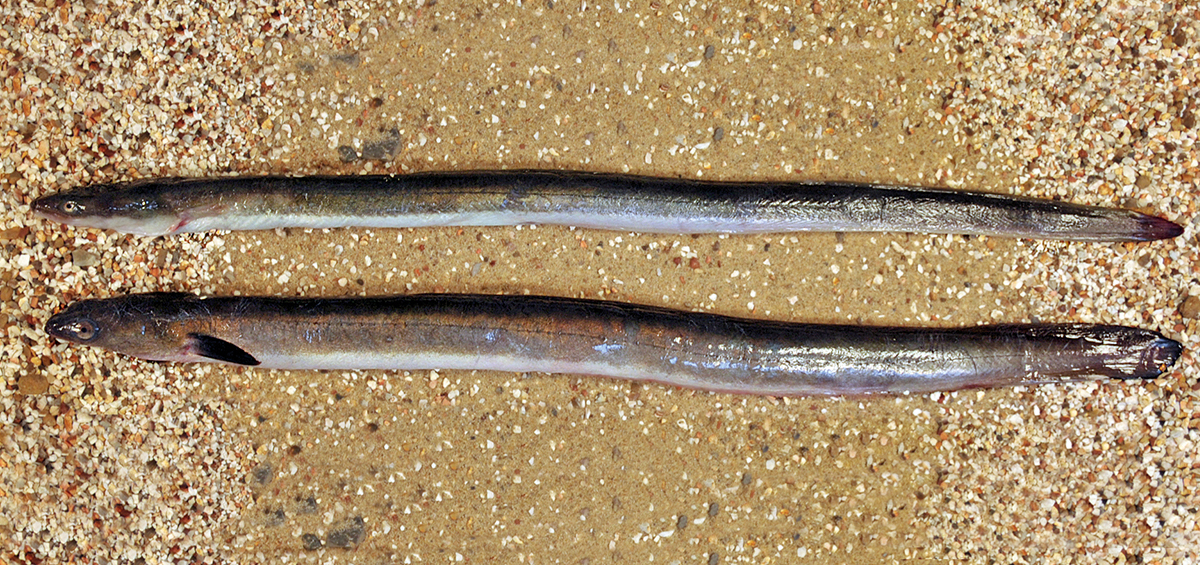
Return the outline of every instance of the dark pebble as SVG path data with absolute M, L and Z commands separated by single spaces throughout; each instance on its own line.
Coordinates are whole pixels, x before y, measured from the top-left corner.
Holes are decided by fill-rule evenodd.
M 266 524 L 268 526 L 274 527 L 282 525 L 286 522 L 286 513 L 281 509 L 277 509 L 273 511 L 269 510 L 264 513 L 267 515 Z
M 310 533 L 306 533 L 301 536 L 304 550 L 315 550 L 320 548 L 322 544 L 318 536 Z
M 714 142 L 719 142 L 724 138 L 725 134 L 725 130 L 721 127 L 717 127 L 714 131 L 712 138 Z
M 305 499 L 297 499 L 297 513 L 302 514 L 310 514 L 317 511 L 318 506 L 315 498 L 311 496 Z
M 265 486 L 270 483 L 273 478 L 273 466 L 270 464 L 265 462 L 256 467 L 252 472 L 252 478 L 255 483 Z
M 362 158 L 370 160 L 382 160 L 389 159 L 396 154 L 400 144 L 400 138 L 398 130 L 393 130 L 388 133 L 387 137 L 377 141 L 369 142 L 364 144 L 362 152 Z
M 718 515 L 719 511 L 719 505 L 714 502 L 709 504 L 708 508 L 707 513 L 709 517 L 714 517 Z
M 337 63 L 349 66 L 358 66 L 362 60 L 358 53 L 339 53 L 331 56 L 331 60 Z
M 326 544 L 331 547 L 346 548 L 351 548 L 359 544 L 365 536 L 365 522 L 360 515 L 346 521 L 337 529 L 330 532 L 326 538 Z
M 705 47 L 704 52 L 704 59 L 712 59 L 715 55 L 715 49 L 714 45 L 710 44 Z
M 358 154 L 353 147 L 346 145 L 342 145 L 337 148 L 340 160 L 344 163 L 349 163 L 358 160 Z
M 685 529 L 688 523 L 688 519 L 686 515 L 681 514 L 678 518 L 676 526 L 679 531 Z
M 753 481 L 752 476 L 748 472 L 743 474 L 741 480 L 741 484 L 745 486 L 749 486 Z
M 707 560 L 708 565 L 717 565 L 719 562 L 719 554 L 715 552 L 711 552 L 708 557 L 708 562 Z

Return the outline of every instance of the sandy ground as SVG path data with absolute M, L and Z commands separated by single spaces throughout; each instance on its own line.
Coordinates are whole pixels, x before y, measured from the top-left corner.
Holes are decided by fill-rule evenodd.
M 1189 563 L 1197 559 L 1197 328 L 1198 21 L 1196 4 L 1144 2 L 1059 3 L 1043 10 L 1021 3 L 733 2 L 283 2 L 14 2 L 0 8 L 0 246 L 0 377 L 0 560 L 17 563 L 318 562 L 722 563 L 960 561 Z M 585 378 L 479 372 L 284 372 L 151 364 L 53 341 L 40 329 L 47 316 L 74 299 L 150 290 L 318 296 L 431 292 L 530 293 L 620 300 L 780 320 L 943 326 L 1040 320 L 1116 323 L 1153 328 L 1183 342 L 1187 351 L 1173 373 L 1158 380 L 862 399 L 744 398 Z M 61 226 L 33 218 L 27 204 L 36 196 L 73 186 L 161 176 L 391 172 L 534 167 L 725 179 L 838 179 L 984 190 L 1144 209 L 1186 225 L 1183 237 L 1146 244 L 1074 244 L 950 236 L 833 234 L 675 237 L 552 227 L 254 232 L 143 238 Z

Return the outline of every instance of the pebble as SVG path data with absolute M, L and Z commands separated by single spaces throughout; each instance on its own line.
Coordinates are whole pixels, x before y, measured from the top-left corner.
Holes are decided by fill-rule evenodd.
M 337 527 L 329 532 L 325 540 L 325 545 L 331 547 L 349 549 L 355 547 L 363 540 L 366 530 L 365 520 L 361 516 L 357 516 L 343 522 Z
M 359 156 L 358 152 L 351 146 L 347 145 L 342 145 L 337 148 L 337 150 L 340 160 L 344 163 L 349 163 L 358 160 Z
M 387 136 L 381 139 L 364 144 L 361 154 L 361 159 L 374 160 L 386 160 L 392 158 L 400 148 L 401 140 L 397 129 L 392 129 Z
M 17 382 L 18 390 L 23 394 L 33 396 L 45 394 L 49 388 L 49 381 L 46 376 L 38 372 L 30 372 L 21 376 Z
M 1200 318 L 1200 296 L 1196 296 L 1188 296 L 1182 303 L 1179 308 L 1181 316 L 1188 319 L 1196 319 Z
M 71 252 L 72 262 L 74 265 L 80 268 L 86 268 L 98 264 L 99 260 L 99 256 L 92 252 L 82 249 L 76 249 Z
M 255 483 L 261 486 L 264 486 L 270 483 L 274 477 L 274 469 L 271 464 L 264 462 L 254 469 L 252 473 L 252 478 Z
M 306 533 L 301 536 L 301 538 L 303 549 L 310 551 L 320 549 L 322 546 L 322 541 L 317 535 L 310 533 Z

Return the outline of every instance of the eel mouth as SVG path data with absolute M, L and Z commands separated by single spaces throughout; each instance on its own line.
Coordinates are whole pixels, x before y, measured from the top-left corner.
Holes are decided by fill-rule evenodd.
M 50 318 L 46 323 L 44 329 L 47 334 L 55 338 L 66 341 L 75 341 L 69 338 L 70 332 L 68 328 L 71 322 L 68 318 L 58 314 Z
M 30 205 L 35 216 L 63 223 L 71 223 L 74 219 L 63 211 L 63 207 L 68 199 L 61 193 L 39 197 Z

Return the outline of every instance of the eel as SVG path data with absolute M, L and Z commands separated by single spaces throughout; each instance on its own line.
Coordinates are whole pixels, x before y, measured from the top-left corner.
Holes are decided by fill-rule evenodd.
M 214 230 L 257 230 L 279 228 L 401 228 L 431 226 L 498 226 L 537 223 L 650 233 L 769 233 L 814 231 L 935 233 L 1101 242 L 1144 241 L 1177 237 L 1184 229 L 1166 219 L 1135 211 L 980 192 L 867 184 L 767 181 L 761 182 L 700 180 L 572 171 L 501 170 L 497 171 L 434 172 L 392 175 L 282 177 L 278 176 L 148 180 L 116 185 L 96 185 L 43 196 L 31 205 L 36 215 L 66 224 L 150 236 Z
M 214 362 L 262 368 L 348 370 L 371 369 L 412 370 L 447 369 L 553 373 L 610 377 L 725 393 L 779 396 L 822 396 L 913 393 L 1102 379 L 1153 379 L 1164 373 L 1181 356 L 1181 344 L 1152 331 L 1122 326 L 1080 324 L 1002 325 L 956 328 L 917 328 L 810 324 L 740 318 L 616 302 L 551 297 L 435 294 L 388 297 L 323 299 L 255 297 L 201 297 L 185 293 L 152 293 L 77 301 L 49 319 L 45 332 L 65 341 L 104 348 L 146 360 L 174 362 Z

